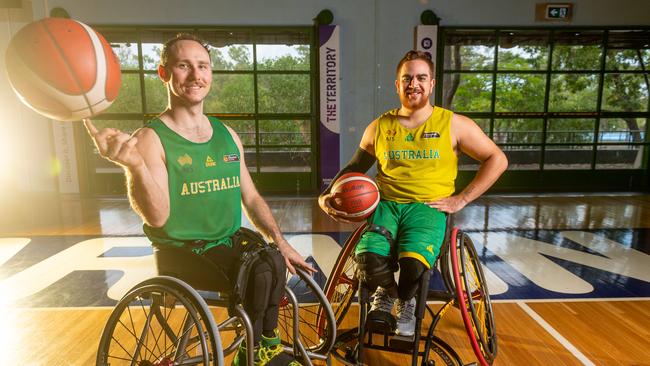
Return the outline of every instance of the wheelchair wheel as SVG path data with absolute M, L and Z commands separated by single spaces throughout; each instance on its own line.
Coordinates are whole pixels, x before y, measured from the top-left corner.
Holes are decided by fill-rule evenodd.
M 97 366 L 117 365 L 160 366 L 175 365 L 203 365 L 220 366 L 224 364 L 222 348 L 217 326 L 206 304 L 196 291 L 183 282 L 171 277 L 159 276 L 142 282 L 129 291 L 118 303 L 111 314 L 102 334 L 97 355 Z
M 333 313 L 322 290 L 309 274 L 300 268 L 296 268 L 297 274 L 290 277 L 287 283 L 287 287 L 299 301 L 298 318 L 300 333 L 300 340 L 306 351 L 324 356 L 328 354 L 332 347 L 336 336 L 336 326 Z M 280 301 L 278 328 L 282 342 L 290 348 L 295 342 L 294 335 L 294 322 L 293 305 L 287 293 Z M 319 315 L 323 317 L 323 327 L 319 328 L 317 324 Z
M 337 328 L 339 327 L 353 301 L 354 297 L 357 292 L 359 284 L 359 280 L 356 276 L 355 247 L 365 229 L 365 225 L 362 225 L 353 232 L 344 244 L 336 260 L 335 266 L 327 280 L 325 287 L 325 294 L 334 312 Z M 323 316 L 319 312 L 318 323 L 319 331 L 322 331 L 325 324 Z
M 451 237 L 450 257 L 458 304 L 473 350 L 481 365 L 485 366 L 491 365 L 496 356 L 497 348 L 496 332 L 492 308 L 488 290 L 480 262 L 471 239 L 465 233 L 454 227 Z

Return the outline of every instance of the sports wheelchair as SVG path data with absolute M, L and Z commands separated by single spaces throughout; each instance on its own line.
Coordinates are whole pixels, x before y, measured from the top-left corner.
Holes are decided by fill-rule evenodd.
M 367 224 L 359 227 L 349 236 L 342 249 L 325 287 L 325 293 L 334 311 L 339 332 L 332 352 L 334 357 L 346 365 L 363 365 L 365 348 L 410 354 L 412 366 L 418 365 L 418 358 L 421 357 L 420 365 L 425 366 L 443 365 L 448 366 L 461 366 L 465 365 L 457 353 L 445 342 L 434 334 L 434 329 L 444 315 L 454 306 L 459 309 L 470 343 L 480 366 L 491 365 L 496 356 L 497 350 L 496 332 L 491 303 L 483 272 L 474 246 L 469 236 L 457 228 L 452 228 L 451 215 L 448 215 L 445 238 L 435 267 L 423 273 L 416 296 L 416 331 L 412 338 L 394 335 L 389 324 L 371 324 L 365 320 L 370 308 L 370 291 L 357 278 L 355 255 L 355 247 L 364 232 L 370 229 Z M 359 303 L 359 322 L 357 327 L 344 331 L 339 330 L 358 291 Z M 429 284 L 432 276 L 441 277 L 444 290 L 429 290 Z M 425 334 L 421 331 L 426 310 L 432 319 Z M 324 331 L 327 325 L 325 308 L 319 315 L 319 326 Z M 435 311 L 427 301 L 443 302 L 442 307 Z M 466 366 L 478 364 L 471 363 Z
M 238 282 L 234 290 L 224 272 L 210 261 L 183 248 L 154 247 L 154 254 L 159 276 L 145 280 L 132 288 L 117 304 L 110 316 L 101 337 L 97 355 L 97 365 L 105 366 L 112 365 L 163 366 L 193 365 L 224 366 L 224 357 L 236 351 L 243 340 L 253 345 L 253 330 L 251 321 L 240 301 L 231 301 L 241 298 L 237 293 Z M 321 288 L 303 269 L 296 268 L 297 274 L 289 278 L 280 303 L 278 329 L 284 350 L 304 365 L 312 365 L 312 360 L 322 360 L 330 364 L 330 354 L 336 335 L 336 326 L 334 314 Z M 248 251 L 242 255 L 242 268 L 254 264 L 254 258 L 260 252 Z M 247 347 L 248 365 L 254 365 L 253 347 Z M 260 235 L 242 227 L 247 235 L 254 235 L 264 242 Z M 320 320 L 321 328 L 315 328 L 317 316 Z M 258 250 L 270 250 L 271 244 Z

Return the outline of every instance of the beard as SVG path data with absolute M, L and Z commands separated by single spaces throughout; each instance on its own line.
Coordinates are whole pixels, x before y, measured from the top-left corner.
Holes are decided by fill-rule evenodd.
M 403 106 L 410 109 L 419 109 L 428 106 L 430 103 L 430 94 L 427 90 L 418 89 L 414 90 L 420 94 L 415 97 L 410 97 L 413 90 L 409 89 L 404 92 L 400 94 L 400 101 Z

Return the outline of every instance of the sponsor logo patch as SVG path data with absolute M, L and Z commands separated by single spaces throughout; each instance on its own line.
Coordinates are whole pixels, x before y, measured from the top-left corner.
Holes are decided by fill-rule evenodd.
M 205 162 L 205 167 L 212 167 L 216 166 L 216 162 L 208 155 Z
M 231 162 L 235 162 L 239 161 L 239 156 L 236 154 L 227 154 L 223 156 L 223 161 L 227 163 Z
M 422 138 L 426 139 L 431 138 L 440 138 L 440 134 L 437 132 L 425 132 L 422 134 Z

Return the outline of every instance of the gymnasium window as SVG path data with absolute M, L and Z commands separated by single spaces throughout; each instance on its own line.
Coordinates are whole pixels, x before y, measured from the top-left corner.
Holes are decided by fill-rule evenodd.
M 122 85 L 118 99 L 96 122 L 99 127 L 107 126 L 120 127 L 130 132 L 138 128 L 165 109 L 167 101 L 166 91 L 156 73 L 163 43 L 180 32 L 194 33 L 209 43 L 213 70 L 212 90 L 204 103 L 205 113 L 219 118 L 238 133 L 244 145 L 247 165 L 260 190 L 270 192 L 309 192 L 316 187 L 316 156 L 313 129 L 317 122 L 314 105 L 314 72 L 313 29 L 309 27 L 209 27 L 175 28 L 94 26 L 111 44 L 121 63 L 122 71 Z M 118 169 L 96 157 L 92 164 L 100 170 L 90 168 L 91 186 L 97 184 L 97 193 L 122 193 L 124 187 L 114 183 L 102 183 L 96 174 L 122 174 Z
M 436 99 L 440 105 L 470 117 L 503 149 L 510 161 L 509 174 L 529 177 L 531 185 L 547 171 L 584 171 L 592 174 L 598 171 L 614 171 L 622 177 L 634 170 L 639 178 L 647 168 L 647 122 L 649 117 L 650 61 L 650 30 L 646 28 L 614 29 L 520 28 L 513 29 L 443 28 L 438 70 L 442 76 Z M 477 163 L 464 156 L 461 160 L 461 169 L 471 171 L 477 169 Z

